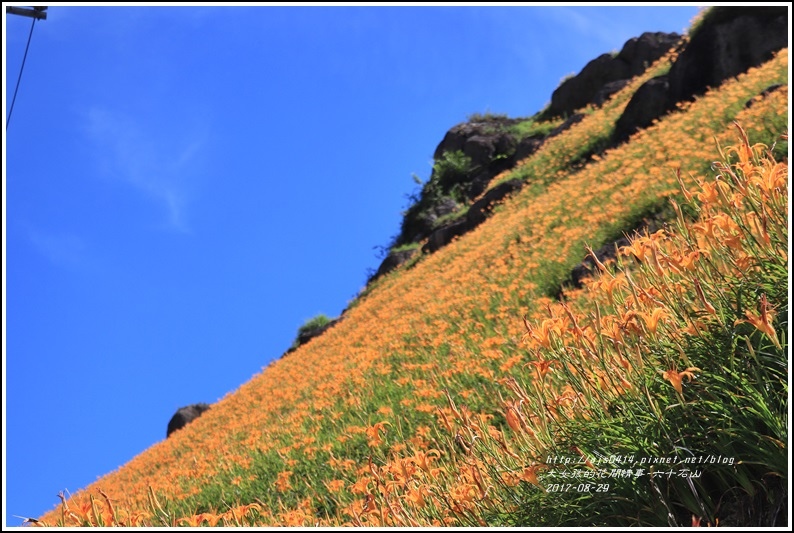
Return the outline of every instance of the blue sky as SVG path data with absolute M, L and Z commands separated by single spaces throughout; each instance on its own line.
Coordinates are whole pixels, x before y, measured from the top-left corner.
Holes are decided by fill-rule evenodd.
M 37 517 L 58 504 L 58 491 L 76 491 L 122 465 L 165 436 L 167 422 L 179 406 L 216 400 L 235 390 L 288 348 L 301 324 L 318 313 L 337 316 L 364 286 L 368 270 L 379 267 L 375 246 L 385 246 L 398 230 L 407 195 L 417 190 L 411 176 L 429 177 L 433 152 L 447 130 L 474 113 L 494 112 L 522 118 L 541 110 L 562 78 L 645 31 L 685 31 L 697 7 L 295 7 L 71 7 L 50 5 L 47 19 L 36 23 L 15 106 L 4 137 L 3 200 L 3 344 L 4 524 L 20 525 L 12 515 Z M 6 14 L 4 22 L 4 108 L 8 114 L 32 19 Z

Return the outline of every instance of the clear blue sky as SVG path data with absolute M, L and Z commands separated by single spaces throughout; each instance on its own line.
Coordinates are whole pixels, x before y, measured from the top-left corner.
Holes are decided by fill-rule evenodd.
M 52 5 L 47 20 L 36 23 L 16 103 L 4 137 L 4 330 L 3 341 L 4 523 L 19 526 L 17 515 L 36 517 L 57 505 L 59 490 L 77 491 L 165 437 L 167 422 L 179 406 L 216 400 L 235 390 L 288 348 L 300 324 L 319 313 L 337 316 L 364 285 L 368 270 L 379 266 L 374 247 L 387 244 L 398 231 L 407 195 L 417 190 L 411 174 L 429 177 L 433 152 L 447 130 L 477 111 L 528 117 L 543 108 L 562 78 L 645 31 L 684 31 L 698 8 L 690 7 L 67 7 Z M 4 22 L 4 104 L 8 114 L 32 19 L 6 14 Z

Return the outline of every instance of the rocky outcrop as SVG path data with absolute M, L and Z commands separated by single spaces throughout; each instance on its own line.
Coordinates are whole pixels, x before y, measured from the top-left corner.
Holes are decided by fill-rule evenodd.
M 479 199 L 471 205 L 467 214 L 466 219 L 470 227 L 475 227 L 486 220 L 493 205 L 497 202 L 502 200 L 512 193 L 521 189 L 525 183 L 522 180 L 515 178 L 510 180 L 500 183 L 489 190 Z
M 543 118 L 569 115 L 591 103 L 603 104 L 606 98 L 624 86 L 630 78 L 640 74 L 652 63 L 661 57 L 680 41 L 681 37 L 678 33 L 646 32 L 639 37 L 628 40 L 617 55 L 603 54 L 589 62 L 579 74 L 566 80 L 553 92 L 550 106 L 543 112 Z
M 466 172 L 444 172 L 438 179 L 443 193 L 447 193 L 455 187 L 461 196 L 458 200 L 467 202 L 481 194 L 495 175 L 514 165 L 516 151 L 521 140 L 510 130 L 510 126 L 520 123 L 521 119 L 510 119 L 502 117 L 495 117 L 488 120 L 462 123 L 449 130 L 434 152 L 434 160 L 440 161 L 448 154 L 459 152 L 470 161 Z M 526 153 L 526 148 L 533 143 L 525 143 L 522 152 Z
M 471 228 L 465 219 L 454 221 L 435 230 L 429 237 L 426 243 L 421 250 L 426 253 L 431 253 L 436 251 L 450 242 L 456 237 L 460 236 L 468 232 Z
M 627 105 L 623 113 L 616 123 L 612 139 L 614 143 L 619 143 L 628 139 L 630 135 L 643 128 L 650 126 L 653 121 L 665 113 L 672 107 L 670 101 L 668 75 L 663 75 L 651 79 L 639 87 Z
M 526 137 L 520 140 L 516 148 L 513 159 L 516 163 L 528 157 L 540 148 L 546 137 L 540 136 L 529 136 L 531 137 Z
M 749 100 L 745 104 L 745 108 L 749 108 L 753 106 L 755 102 L 759 101 L 764 99 L 774 92 L 787 86 L 780 84 L 775 84 L 770 86 L 765 89 L 755 97 Z
M 211 407 L 205 403 L 198 403 L 177 409 L 177 411 L 170 420 L 167 427 L 167 438 L 175 431 L 180 429 L 200 416 Z
M 486 220 L 494 204 L 522 188 L 524 182 L 519 179 L 511 179 L 500 184 L 487 191 L 483 196 L 472 204 L 465 216 L 440 227 L 433 232 L 421 250 L 426 253 L 432 253 L 451 242 L 454 238 L 462 235 L 470 231 Z
M 509 126 L 519 123 L 521 119 L 511 119 L 500 116 L 491 116 L 475 120 L 457 125 L 450 129 L 436 148 L 433 156 L 435 160 L 440 160 L 445 152 L 463 151 L 467 156 L 472 157 L 472 164 L 476 166 L 487 165 L 496 153 L 506 154 L 515 149 L 516 140 L 514 135 L 508 131 Z
M 394 270 L 414 257 L 419 252 L 419 248 L 408 248 L 410 249 L 394 250 L 390 251 L 377 270 L 371 279 L 374 280 Z
M 296 341 L 299 346 L 307 343 L 314 338 L 319 336 L 332 327 L 337 323 L 338 319 L 332 319 L 327 323 L 321 326 L 306 329 L 301 331 L 297 336 Z
M 770 60 L 774 52 L 788 46 L 788 10 L 787 6 L 767 7 L 739 6 L 722 6 L 713 8 L 706 16 L 669 71 L 670 98 L 673 103 L 690 99 L 705 92 L 708 87 L 716 87 L 725 80 Z
M 712 8 L 676 59 L 667 75 L 649 80 L 634 94 L 616 125 L 612 140 L 613 145 L 625 141 L 634 132 L 649 125 L 656 119 L 673 110 L 678 102 L 689 100 L 706 92 L 709 87 L 719 86 L 723 81 L 742 73 L 771 59 L 776 51 L 788 45 L 787 7 L 750 7 L 722 6 Z
M 306 326 L 302 326 L 299 331 L 293 344 L 283 355 L 286 355 L 293 352 L 299 347 L 307 343 L 311 340 L 321 335 L 340 321 L 342 317 L 341 316 L 334 319 L 330 319 L 325 323 Z
M 574 125 L 580 122 L 584 119 L 586 115 L 582 113 L 575 113 L 564 120 L 564 122 L 555 128 L 549 133 L 548 137 L 551 138 L 556 136 L 562 133 L 567 130 Z
M 663 227 L 665 222 L 663 213 L 655 213 L 642 218 L 640 221 L 618 238 L 607 243 L 595 250 L 593 250 L 595 255 L 601 263 L 605 263 L 616 258 L 618 249 L 631 244 L 630 240 L 646 234 L 650 234 L 654 233 Z M 591 255 L 588 254 L 581 263 L 572 269 L 570 277 L 570 285 L 576 288 L 581 288 L 584 279 L 592 276 L 597 273 L 596 264 Z
M 418 243 L 431 237 L 434 232 L 446 228 L 442 233 L 450 236 L 455 213 L 463 210 L 485 191 L 492 179 L 501 172 L 514 166 L 517 161 L 530 155 L 541 146 L 545 135 L 537 135 L 520 138 L 512 127 L 526 119 L 511 119 L 500 116 L 486 116 L 458 125 L 449 130 L 434 152 L 435 165 L 429 181 L 425 185 L 419 198 L 405 213 L 400 233 L 393 244 L 396 248 L 413 243 Z M 390 255 L 385 258 L 374 277 L 388 271 L 400 257 Z M 432 239 L 439 243 L 439 233 Z M 450 220 L 446 225 L 442 220 Z
M 632 80 L 628 79 L 623 79 L 607 83 L 599 89 L 592 99 L 591 103 L 597 107 L 601 107 L 613 95 L 625 87 Z

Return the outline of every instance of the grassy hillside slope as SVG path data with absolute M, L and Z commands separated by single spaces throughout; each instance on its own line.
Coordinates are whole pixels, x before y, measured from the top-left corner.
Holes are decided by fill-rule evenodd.
M 788 56 L 785 49 L 772 60 L 683 106 L 624 144 L 586 162 L 581 157 L 609 135 L 638 80 L 495 182 L 520 176 L 528 184 L 479 227 L 440 250 L 377 280 L 333 328 L 265 369 L 194 422 L 73 496 L 40 520 L 48 524 L 201 525 L 659 525 L 772 521 L 787 478 L 787 358 L 787 167 L 770 163 L 763 150 L 744 147 L 737 120 L 753 144 L 763 142 L 780 158 L 786 151 L 788 92 L 785 87 L 744 106 L 771 84 L 787 84 Z M 583 289 L 566 291 L 562 304 L 555 296 L 588 251 L 615 239 L 651 212 L 676 220 L 670 198 L 683 207 L 677 224 L 635 245 L 637 264 L 624 257 L 623 272 L 609 271 Z M 679 477 L 682 457 L 731 456 L 734 464 L 702 469 L 700 478 Z M 584 471 L 624 470 L 610 478 L 563 477 L 565 458 L 577 460 Z M 639 459 L 675 457 L 675 476 L 649 475 L 650 465 Z M 737 145 L 736 167 L 710 167 L 721 158 L 717 145 Z M 621 454 L 635 459 L 602 463 L 598 457 Z M 664 68 L 666 57 L 648 70 Z M 736 448 L 739 438 L 751 444 Z

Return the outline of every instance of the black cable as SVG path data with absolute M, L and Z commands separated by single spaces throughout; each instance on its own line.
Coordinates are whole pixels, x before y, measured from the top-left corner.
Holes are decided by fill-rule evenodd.
M 33 18 L 31 28 L 26 47 L 15 90 L 7 118 L 6 129 L 7 130 L 13 110 L 16 98 L 25 64 L 27 55 L 31 40 L 34 27 L 35 27 L 36 18 Z

